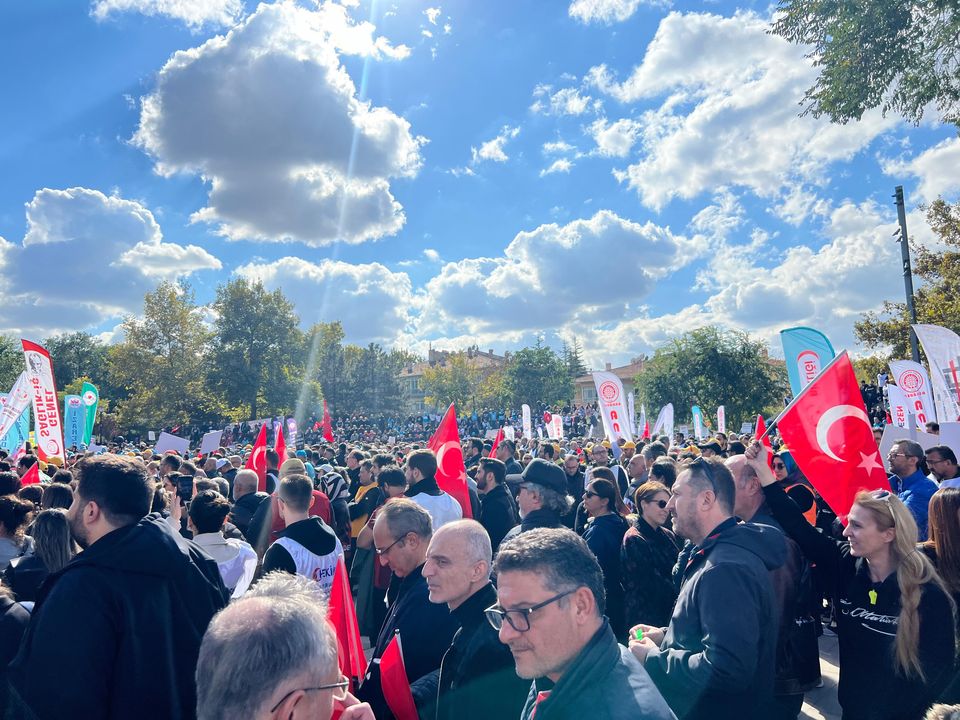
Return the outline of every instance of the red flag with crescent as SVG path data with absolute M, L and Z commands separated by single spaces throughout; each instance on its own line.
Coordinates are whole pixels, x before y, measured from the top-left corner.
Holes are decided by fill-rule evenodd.
M 283 432 L 282 425 L 278 425 L 275 441 L 275 450 L 279 457 L 279 462 L 282 464 L 286 459 L 286 447 Z
M 258 492 L 266 492 L 266 467 L 267 431 L 266 424 L 262 424 L 261 428 L 251 453 L 246 462 L 244 468 L 255 471 L 258 476 Z
M 323 411 L 322 434 L 324 439 L 328 442 L 334 442 L 334 437 L 332 429 L 332 420 L 328 408 L 326 398 L 323 401 Z
M 766 426 L 765 421 L 762 415 L 757 415 L 755 437 L 760 439 L 760 441 L 768 450 L 770 454 L 768 456 L 768 465 L 772 468 L 773 459 L 772 458 L 773 451 L 772 442 L 768 434 L 766 436 Z
M 328 611 L 328 618 L 336 633 L 338 645 L 339 667 L 344 676 L 353 679 L 360 679 L 365 676 L 367 665 L 364 653 L 354 604 L 348 576 L 342 557 L 338 562 L 329 598 Z
M 488 458 L 494 458 L 497 456 L 495 454 L 499 445 L 504 438 L 504 430 L 502 425 L 496 435 L 493 442 Z
M 845 519 L 859 490 L 891 489 L 849 357 L 844 351 L 834 359 L 795 399 L 781 414 L 776 424 L 799 468 L 841 520 Z
M 472 518 L 472 514 L 465 467 L 454 405 L 452 402 L 426 447 L 436 453 L 438 466 L 436 477 L 437 483 L 440 489 L 452 496 L 461 506 L 464 518 Z

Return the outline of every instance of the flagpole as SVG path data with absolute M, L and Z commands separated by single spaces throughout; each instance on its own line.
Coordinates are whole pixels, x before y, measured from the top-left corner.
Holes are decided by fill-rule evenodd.
M 793 407 L 827 370 L 841 358 L 847 356 L 847 350 L 842 350 L 839 354 L 834 357 L 791 401 L 766 428 L 764 433 L 756 439 L 759 442 L 771 432 L 786 413 Z

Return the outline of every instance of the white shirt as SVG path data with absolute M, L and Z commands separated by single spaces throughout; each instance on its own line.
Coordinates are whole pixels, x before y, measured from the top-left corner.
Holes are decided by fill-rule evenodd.
M 220 532 L 199 534 L 194 536 L 193 541 L 216 561 L 224 584 L 232 592 L 231 599 L 240 598 L 247 590 L 252 582 L 257 566 L 258 559 L 255 550 L 247 543 L 238 539 L 224 538 Z
M 461 505 L 450 495 L 444 492 L 437 496 L 429 495 L 421 492 L 408 499 L 420 505 L 430 514 L 432 521 L 432 528 L 434 532 L 445 524 L 462 519 L 463 515 Z

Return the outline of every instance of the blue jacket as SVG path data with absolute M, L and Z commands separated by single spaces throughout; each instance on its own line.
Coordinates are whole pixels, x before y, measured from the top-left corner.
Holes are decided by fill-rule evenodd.
M 894 474 L 888 478 L 891 486 L 891 490 L 897 494 L 899 498 L 911 512 L 917 523 L 918 529 L 918 540 L 922 542 L 927 540 L 928 532 L 928 508 L 931 497 L 939 487 L 919 470 L 903 479 Z

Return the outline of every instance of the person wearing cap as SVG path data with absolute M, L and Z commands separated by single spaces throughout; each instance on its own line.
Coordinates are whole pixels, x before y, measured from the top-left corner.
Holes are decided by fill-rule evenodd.
M 520 488 L 518 500 L 520 523 L 511 530 L 504 539 L 504 543 L 518 534 L 540 527 L 553 528 L 562 527 L 562 517 L 570 511 L 574 501 L 567 493 L 567 483 L 564 471 L 556 464 L 540 458 L 534 458 L 520 475 L 507 478 L 508 483 L 517 483 Z
M 701 452 L 703 458 L 720 457 L 723 453 L 723 449 L 720 443 L 716 439 L 712 439 L 705 443 L 696 445 Z
M 619 462 L 621 466 L 625 467 L 636 453 L 636 443 L 631 440 L 626 440 L 622 437 L 619 439 L 625 441 L 620 445 L 621 451 L 621 456 Z

